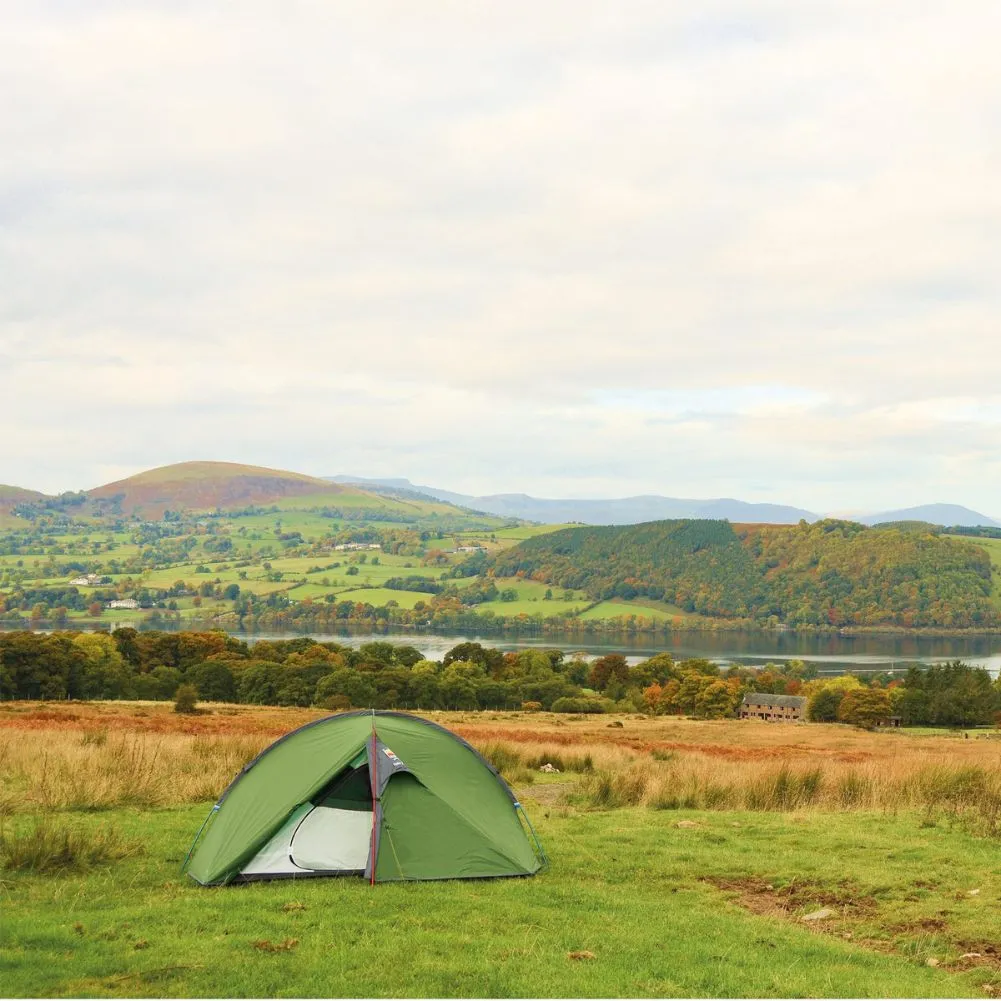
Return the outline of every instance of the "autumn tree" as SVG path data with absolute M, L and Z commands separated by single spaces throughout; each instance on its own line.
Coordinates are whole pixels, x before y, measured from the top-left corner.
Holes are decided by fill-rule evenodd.
M 733 716 L 738 700 L 737 691 L 733 686 L 722 680 L 707 679 L 708 683 L 704 684 L 699 691 L 695 701 L 695 715 L 704 719 L 721 719 Z
M 625 657 L 619 654 L 609 654 L 595 660 L 591 666 L 588 682 L 591 688 L 602 691 L 608 688 L 610 681 L 614 679 L 624 686 L 628 679 L 629 668 Z
M 839 721 L 867 728 L 871 728 L 891 715 L 890 695 L 884 689 L 859 688 L 846 692 L 838 708 L 838 717 Z

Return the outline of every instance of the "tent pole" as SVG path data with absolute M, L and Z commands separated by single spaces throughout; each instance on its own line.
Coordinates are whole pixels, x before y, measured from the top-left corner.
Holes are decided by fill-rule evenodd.
M 208 815 L 196 834 L 194 839 L 182 864 L 180 871 L 183 874 L 189 862 L 195 847 L 205 828 L 214 815 L 220 807 L 218 802 L 212 808 Z
M 370 885 L 375 886 L 375 873 L 376 861 L 375 854 L 377 833 L 376 829 L 378 813 L 377 808 L 377 781 L 378 765 L 376 757 L 376 744 L 375 711 L 373 706 L 372 711 L 372 723 L 371 746 L 369 757 L 370 784 L 372 799 L 372 827 L 370 847 Z
M 516 810 L 520 811 L 530 831 L 536 847 L 537 856 L 540 860 L 543 869 L 549 866 L 549 860 L 527 813 L 520 802 L 515 803 Z

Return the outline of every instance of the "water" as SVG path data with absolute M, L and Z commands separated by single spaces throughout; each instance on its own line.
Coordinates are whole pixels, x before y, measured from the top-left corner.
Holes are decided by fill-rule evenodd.
M 1001 635 L 978 635 L 943 637 L 891 634 L 850 637 L 836 634 L 798 634 L 794 632 L 679 632 L 657 635 L 639 634 L 616 636 L 553 635 L 544 637 L 507 635 L 447 634 L 403 629 L 376 634 L 346 628 L 340 633 L 237 634 L 251 644 L 264 639 L 280 640 L 306 634 L 319 641 L 333 641 L 354 647 L 380 640 L 410 645 L 430 659 L 440 660 L 447 651 L 461 642 L 472 641 L 507 651 L 530 648 L 560 649 L 595 656 L 613 652 L 623 654 L 632 664 L 661 651 L 670 652 L 676 659 L 703 657 L 721 664 L 759 665 L 797 658 L 815 664 L 820 674 L 839 674 L 847 672 L 904 672 L 910 664 L 928 665 L 956 659 L 988 669 L 994 677 L 1001 673 Z
M 678 659 L 701 656 L 721 664 L 759 665 L 791 659 L 801 659 L 816 665 L 820 674 L 839 674 L 848 671 L 903 671 L 911 664 L 928 665 L 956 659 L 987 668 L 994 675 L 1001 673 L 1001 636 L 932 637 L 888 635 L 841 636 L 836 634 L 756 633 L 725 632 L 721 633 L 678 632 L 660 636 L 635 635 L 619 637 L 546 636 L 542 637 L 480 636 L 474 633 L 450 635 L 409 631 L 388 632 L 384 634 L 360 633 L 347 630 L 340 634 L 307 634 L 317 639 L 356 647 L 368 642 L 383 641 L 410 644 L 430 659 L 440 659 L 450 649 L 461 642 L 472 641 L 504 650 L 535 648 L 561 649 L 568 653 L 580 651 L 593 656 L 613 652 L 623 654 L 633 663 L 664 650 Z M 291 635 L 258 634 L 245 637 L 250 643 L 264 639 L 289 639 Z

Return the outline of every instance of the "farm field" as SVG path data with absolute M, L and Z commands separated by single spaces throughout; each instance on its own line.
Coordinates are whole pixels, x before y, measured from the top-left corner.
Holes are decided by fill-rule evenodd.
M 620 599 L 615 599 L 608 601 L 603 601 L 588 609 L 580 617 L 585 620 L 594 619 L 606 619 L 624 615 L 636 615 L 661 620 L 669 620 L 677 618 L 699 618 L 693 613 L 688 613 L 677 607 L 661 602 L 639 600 L 627 601 Z
M 368 885 L 358 878 L 201 889 L 178 873 L 186 851 L 213 800 L 243 763 L 283 732 L 323 715 L 320 711 L 211 704 L 197 715 L 179 716 L 165 703 L 19 703 L 0 704 L 0 787 L 2 794 L 0 949 L 9 996 L 996 996 L 1001 990 L 1001 842 L 989 795 L 1001 796 L 1001 740 L 941 731 L 868 733 L 844 727 L 630 716 L 564 717 L 541 713 L 430 713 L 484 751 L 512 782 L 542 838 L 552 865 L 535 879 Z M 539 774 L 542 759 L 557 763 L 558 774 Z M 81 844 L 96 856 L 84 867 Z
M 565 600 L 563 591 L 535 581 L 523 580 L 516 578 L 499 578 L 494 582 L 500 591 L 515 591 L 516 597 L 512 600 L 496 600 L 482 603 L 476 607 L 478 612 L 492 612 L 499 615 L 517 615 L 522 614 L 552 616 L 571 611 L 581 611 L 593 602 L 582 591 L 573 591 L 571 600 Z M 551 594 L 550 600 L 545 598 L 547 591 Z
M 556 526 L 521 525 L 504 527 L 499 518 L 481 528 L 463 528 L 426 541 L 427 551 L 442 553 L 428 566 L 421 555 L 377 551 L 334 550 L 320 541 L 348 527 L 347 522 L 296 508 L 295 504 L 361 500 L 374 510 L 384 503 L 403 505 L 411 516 L 416 507 L 426 518 L 456 510 L 450 507 L 334 493 L 281 499 L 269 513 L 213 517 L 214 532 L 193 536 L 194 545 L 185 549 L 185 558 L 142 557 L 143 547 L 133 534 L 94 527 L 93 531 L 47 536 L 44 544 L 26 547 L 21 553 L 0 555 L 0 575 L 6 575 L 7 587 L 65 589 L 74 572 L 54 573 L 60 562 L 76 560 L 111 580 L 109 585 L 76 585 L 84 600 L 78 607 L 66 609 L 65 620 L 73 624 L 137 625 L 149 616 L 152 608 L 169 609 L 181 622 L 208 625 L 234 611 L 237 599 L 203 595 L 198 604 L 182 593 L 167 595 L 180 581 L 189 589 L 238 587 L 241 596 L 263 600 L 280 594 L 288 603 L 347 598 L 381 609 L 394 604 L 405 611 L 432 597 L 427 592 L 390 590 L 382 586 L 392 577 L 420 576 L 466 588 L 486 579 L 478 576 L 450 578 L 449 573 L 469 555 L 458 552 L 459 546 L 478 545 L 491 553 L 553 530 Z M 479 603 L 471 608 L 477 615 L 515 617 L 550 617 L 573 613 L 591 621 L 634 615 L 662 621 L 687 614 L 663 603 L 639 599 L 595 603 L 582 591 L 565 592 L 542 583 L 515 578 L 497 578 L 496 585 L 507 597 Z M 154 603 L 134 610 L 104 609 L 97 618 L 88 610 L 93 601 L 106 602 L 109 587 L 127 598 L 142 590 L 160 598 Z M 300 533 L 301 545 L 285 556 L 275 540 L 284 533 Z M 379 521 L 378 532 L 407 531 L 408 523 Z M 232 543 L 223 556 L 209 548 L 221 537 Z M 5 584 L 0 576 L 0 599 Z

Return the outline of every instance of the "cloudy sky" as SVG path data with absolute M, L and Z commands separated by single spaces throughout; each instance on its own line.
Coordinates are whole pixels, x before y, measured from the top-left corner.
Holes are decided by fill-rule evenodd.
M 820 511 L 854 511 L 950 500 L 1001 517 L 1001 7 L 995 0 L 702 0 L 698 3 L 460 2 L 105 2 L 101 0 L 7 0 L 0 40 L 0 481 L 52 491 L 85 488 L 156 465 L 196 458 L 248 462 L 319 474 L 393 475 L 468 492 L 521 491 L 544 496 L 619 496 L 644 492 L 790 503 Z

